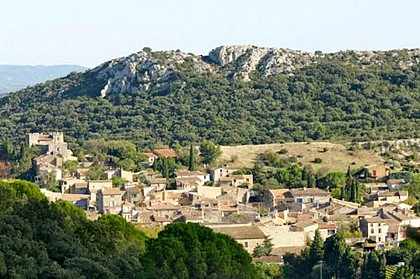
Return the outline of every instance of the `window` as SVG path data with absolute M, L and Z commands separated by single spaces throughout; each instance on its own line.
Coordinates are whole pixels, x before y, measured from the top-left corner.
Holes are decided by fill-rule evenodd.
M 372 171 L 374 177 L 375 176 L 377 175 L 377 171 L 375 170 Z
M 244 242 L 244 247 L 247 248 L 248 248 L 248 242 Z
M 374 229 L 372 227 L 371 231 L 372 235 L 374 233 Z
M 378 233 L 381 233 L 381 228 L 379 228 L 378 231 Z
M 380 242 L 381 241 L 381 237 L 378 237 L 378 241 Z
M 303 203 L 303 198 L 297 198 L 297 203 Z

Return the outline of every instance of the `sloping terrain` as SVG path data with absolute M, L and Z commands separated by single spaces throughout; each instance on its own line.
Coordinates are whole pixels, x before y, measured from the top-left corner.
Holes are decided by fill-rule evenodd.
M 27 88 L 0 99 L 0 138 L 21 141 L 26 133 L 37 131 L 62 130 L 71 144 L 93 138 L 124 139 L 131 140 L 144 147 L 162 143 L 166 144 L 199 142 L 206 139 L 225 145 L 273 143 L 283 141 L 329 140 L 334 139 L 357 140 L 391 139 L 420 137 L 420 113 L 420 49 L 371 52 L 348 51 L 329 54 L 246 46 L 216 47 L 207 57 L 176 51 L 153 52 L 146 49 L 128 56 L 112 60 L 84 73 L 72 73 L 65 77 Z

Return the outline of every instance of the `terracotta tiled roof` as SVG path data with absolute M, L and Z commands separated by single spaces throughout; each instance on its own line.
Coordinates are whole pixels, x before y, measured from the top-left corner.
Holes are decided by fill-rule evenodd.
M 279 198 L 284 198 L 284 194 L 290 190 L 286 189 L 275 189 L 273 190 L 269 190 L 272 194 L 274 197 Z
M 386 221 L 380 217 L 371 217 L 369 218 L 365 218 L 366 222 L 371 223 L 383 223 Z
M 118 188 L 110 188 L 108 189 L 103 189 L 102 191 L 102 195 L 121 195 L 124 193 Z
M 180 207 L 169 204 L 159 204 L 148 208 L 147 209 L 151 211 L 164 210 L 179 210 L 180 208 Z
M 156 154 L 148 152 L 144 152 L 146 153 L 143 153 L 146 157 L 151 158 L 157 158 L 158 156 Z
M 240 227 L 217 227 L 213 228 L 214 231 L 220 233 L 228 235 L 235 239 L 263 239 L 265 235 L 264 234 L 257 226 L 242 226 Z
M 196 176 L 203 176 L 210 175 L 210 174 L 198 171 L 191 171 L 185 170 L 181 170 L 174 173 L 176 177 L 180 177 L 187 176 L 185 177 Z
M 320 222 L 322 223 L 318 223 L 318 229 L 336 229 L 336 225 L 331 223 Z
M 291 189 L 290 192 L 294 197 L 305 196 L 325 196 L 325 197 L 330 195 L 328 192 L 317 188 L 301 188 L 297 189 Z
M 153 153 L 159 156 L 164 157 L 171 157 L 175 158 L 179 156 L 178 152 L 172 149 L 157 149 L 153 150 Z
M 182 178 L 176 178 L 175 180 L 180 183 L 188 185 L 195 185 L 195 186 L 199 185 L 200 181 L 200 179 L 196 177 L 184 177 Z

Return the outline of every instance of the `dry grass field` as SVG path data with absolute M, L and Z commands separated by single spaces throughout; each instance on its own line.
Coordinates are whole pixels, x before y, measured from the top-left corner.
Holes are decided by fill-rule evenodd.
M 327 171 L 340 171 L 345 172 L 350 164 L 354 168 L 358 168 L 367 165 L 383 163 L 383 159 L 379 156 L 375 155 L 373 151 L 364 150 L 360 150 L 352 152 L 348 151 L 344 145 L 325 142 L 313 142 L 309 143 L 303 142 L 301 143 L 267 144 L 259 145 L 225 146 L 221 146 L 222 152 L 222 161 L 229 162 L 232 158 L 237 157 L 235 161 L 228 164 L 233 166 L 248 167 L 252 167 L 259 154 L 269 150 L 276 152 L 282 149 L 287 149 L 288 153 L 280 155 L 285 158 L 296 156 L 299 162 L 303 165 L 311 164 L 316 169 L 324 168 Z M 323 163 L 312 163 L 316 158 L 321 158 Z M 323 151 L 326 147 L 326 152 Z

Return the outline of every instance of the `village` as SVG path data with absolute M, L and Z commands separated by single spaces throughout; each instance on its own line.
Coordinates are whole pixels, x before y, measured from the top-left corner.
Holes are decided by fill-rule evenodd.
M 406 227 L 420 227 L 420 217 L 415 215 L 411 205 L 404 203 L 409 197 L 404 187 L 408 181 L 401 179 L 389 178 L 389 167 L 382 165 L 367 165 L 357 172 L 361 175 L 368 175 L 375 183 L 369 186 L 368 197 L 360 203 L 347 201 L 333 197 L 329 191 L 311 187 L 271 189 L 254 189 L 254 175 L 242 173 L 238 167 L 223 165 L 209 167 L 202 171 L 178 169 L 172 173 L 164 175 L 152 167 L 158 159 L 172 158 L 176 161 L 180 154 L 174 149 L 156 149 L 144 153 L 144 168 L 139 171 L 129 171 L 122 168 L 107 168 L 102 172 L 101 179 L 91 180 L 88 174 L 92 162 L 88 160 L 78 161 L 76 171 L 74 175 L 66 175 L 63 167 L 65 162 L 78 160 L 69 149 L 62 132 L 28 134 L 27 145 L 39 147 L 40 154 L 33 162 L 36 173 L 35 182 L 41 186 L 43 179 L 52 174 L 59 183 L 59 191 L 52 191 L 44 188 L 40 188 L 50 201 L 64 200 L 84 210 L 89 218 L 93 220 L 104 214 L 116 214 L 139 227 L 148 227 L 158 229 L 172 222 L 189 222 L 198 223 L 211 228 L 215 231 L 229 235 L 242 245 L 251 254 L 269 238 L 273 246 L 270 257 L 279 262 L 285 253 L 299 253 L 313 238 L 317 230 L 324 240 L 340 231 L 344 233 L 348 244 L 363 251 L 382 250 L 398 246 L 406 237 Z M 115 177 L 122 181 L 122 185 L 115 185 Z M 169 185 L 168 176 L 173 181 L 173 185 Z

